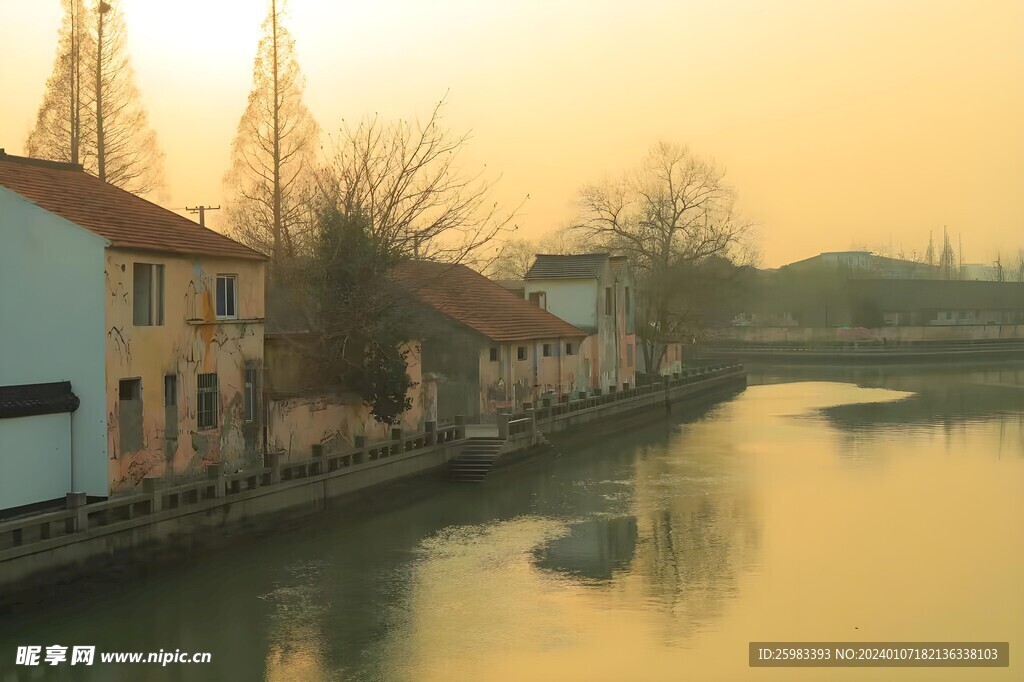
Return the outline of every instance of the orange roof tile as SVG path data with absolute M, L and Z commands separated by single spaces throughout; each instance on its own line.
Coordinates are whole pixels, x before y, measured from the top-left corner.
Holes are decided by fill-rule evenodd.
M 115 247 L 249 259 L 266 259 L 264 255 L 218 233 L 129 192 L 102 181 L 77 166 L 8 155 L 0 149 L 0 185 L 22 196 L 44 209 L 104 237 Z
M 420 301 L 462 324 L 497 342 L 539 339 L 574 338 L 586 337 L 587 333 L 512 293 L 497 283 L 465 266 L 425 261 L 410 261 L 398 265 L 393 272 L 395 279 Z

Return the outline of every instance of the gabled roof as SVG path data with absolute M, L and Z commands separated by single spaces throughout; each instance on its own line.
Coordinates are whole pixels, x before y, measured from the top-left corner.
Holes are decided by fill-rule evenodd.
M 585 332 L 514 294 L 497 283 L 463 265 L 439 263 L 428 261 L 409 261 L 396 266 L 393 271 L 396 281 L 419 301 L 496 342 L 519 341 L 523 340 L 586 337 Z
M 609 261 L 609 253 L 565 254 L 538 254 L 532 266 L 525 276 L 526 280 L 533 279 L 583 278 L 590 279 L 598 279 Z
M 103 182 L 76 165 L 8 155 L 0 149 L 0 185 L 20 195 L 42 208 L 105 238 L 115 247 L 177 253 L 263 260 L 265 256 L 227 237 L 111 184 Z

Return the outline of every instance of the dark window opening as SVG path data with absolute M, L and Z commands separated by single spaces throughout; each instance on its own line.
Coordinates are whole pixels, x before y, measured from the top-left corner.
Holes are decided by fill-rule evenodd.
M 551 352 L 551 344 L 547 343 L 545 343 L 542 348 L 543 356 L 544 357 L 550 357 L 552 353 Z
M 166 375 L 164 379 L 164 398 L 165 406 L 170 407 L 177 405 L 177 375 Z
M 494 362 L 498 361 L 499 356 L 497 347 L 491 347 L 489 353 L 490 361 Z
M 518 360 L 523 361 L 527 359 L 527 350 L 525 346 L 519 346 L 517 349 L 517 354 Z
M 565 354 L 568 355 L 572 355 L 574 354 L 574 350 L 573 345 L 571 342 L 567 342 L 565 346 Z
M 143 408 L 141 390 L 141 379 L 137 378 L 119 380 L 118 428 L 120 449 L 122 453 L 140 451 L 143 446 Z
M 119 399 L 123 401 L 137 400 L 141 400 L 141 379 L 123 379 L 119 381 Z

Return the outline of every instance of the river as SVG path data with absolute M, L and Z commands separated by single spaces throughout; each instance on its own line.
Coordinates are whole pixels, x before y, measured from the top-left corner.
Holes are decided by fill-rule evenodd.
M 417 481 L 381 492 L 382 503 L 330 512 L 204 555 L 184 557 L 145 576 L 109 576 L 103 589 L 42 606 L 1 625 L 0 682 L 40 679 L 379 680 L 1021 680 L 1024 636 L 1024 365 L 974 368 L 752 369 L 748 388 L 702 410 L 586 438 L 556 439 L 553 454 L 495 472 L 483 485 Z M 1011 669 L 749 669 L 746 643 L 759 640 L 870 641 L 1010 641 Z M 95 645 L 98 651 L 210 651 L 210 664 L 62 664 L 46 669 L 13 665 L 17 645 Z

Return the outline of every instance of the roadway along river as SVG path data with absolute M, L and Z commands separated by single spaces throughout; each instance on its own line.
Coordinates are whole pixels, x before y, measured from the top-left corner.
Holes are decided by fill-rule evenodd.
M 1024 368 L 752 371 L 750 387 L 699 414 L 681 415 L 594 439 L 556 442 L 558 454 L 495 472 L 484 485 L 420 482 L 384 492 L 388 504 L 328 513 L 264 538 L 235 543 L 138 578 L 112 578 L 102 597 L 95 593 L 7 619 L 0 634 L 0 682 L 40 679 L 41 669 L 14 666 L 17 645 L 95 645 L 98 651 L 209 651 L 210 664 L 57 666 L 43 679 L 378 680 L 629 680 L 1024 679 Z M 986 670 L 872 669 L 748 669 L 747 644 L 750 640 L 887 641 L 1010 640 L 1012 668 Z

